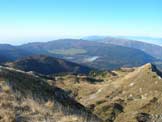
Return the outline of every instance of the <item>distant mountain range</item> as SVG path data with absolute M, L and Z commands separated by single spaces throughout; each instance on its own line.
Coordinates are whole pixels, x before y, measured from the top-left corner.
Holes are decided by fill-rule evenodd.
M 133 37 L 129 39 L 130 38 L 124 37 L 114 37 L 98 36 L 89 36 L 91 37 L 86 37 L 87 40 L 95 41 L 104 43 L 108 44 L 112 44 L 121 46 L 133 48 L 138 49 L 145 52 L 146 53 L 158 59 L 162 59 L 162 46 L 157 45 L 149 43 L 148 43 L 150 38 L 148 36 L 149 40 L 148 38 L 147 42 L 138 41 L 134 40 L 139 38 L 138 37 L 134 38 L 136 37 L 133 38 Z M 161 40 L 160 37 L 159 40 Z M 146 37 L 145 39 L 147 39 Z
M 19 47 L 14 46 L 7 44 L 0 44 L 0 63 L 2 63 L 8 61 L 14 61 L 20 58 L 31 55 L 33 54 L 31 53 L 27 50 L 20 49 Z
M 131 48 L 120 46 L 110 44 L 106 44 L 98 42 L 89 41 L 85 40 L 67 39 L 63 39 L 61 40 L 57 40 L 44 43 L 32 43 L 23 45 L 18 48 L 20 48 L 24 50 L 28 50 L 29 48 L 32 52 L 30 53 L 35 53 L 44 54 L 52 56 L 69 60 L 73 62 L 79 63 L 82 64 L 87 65 L 94 68 L 110 70 L 116 68 L 118 68 L 122 66 L 137 66 L 142 65 L 146 63 L 155 61 L 156 59 L 142 51 L 132 48 Z
M 136 41 L 135 40 L 137 41 L 144 42 L 148 43 L 162 46 L 162 38 L 160 37 L 154 37 L 140 36 L 100 36 L 95 35 L 91 36 L 87 36 L 82 38 L 82 39 L 87 40 L 93 40 L 91 41 L 98 40 L 102 40 L 109 37 L 109 38 L 112 37 L 110 38 L 124 39 L 132 41 L 130 40 L 132 40 Z
M 152 37 L 138 36 L 119 36 L 118 38 L 128 39 L 132 40 L 136 40 L 145 42 L 154 44 L 162 46 L 162 38 L 158 37 L 160 38 L 156 37 Z
M 17 60 L 23 58 L 27 56 L 38 55 L 45 55 L 68 60 L 68 61 L 77 63 L 98 69 L 110 70 L 122 67 L 124 66 L 127 67 L 139 66 L 149 62 L 152 62 L 159 61 L 159 59 L 162 59 L 162 47 L 155 45 L 147 43 L 136 41 L 132 41 L 124 39 L 120 39 L 116 38 L 106 37 L 106 38 L 98 40 L 93 40 L 89 41 L 80 39 L 62 39 L 46 42 L 40 42 L 30 43 L 18 46 L 6 45 L 0 45 L 0 63 L 3 63 Z

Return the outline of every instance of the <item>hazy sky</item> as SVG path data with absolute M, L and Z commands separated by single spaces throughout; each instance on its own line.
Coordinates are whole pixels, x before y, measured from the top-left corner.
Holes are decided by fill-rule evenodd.
M 45 41 L 57 38 L 72 37 L 74 38 L 82 36 L 93 35 L 128 35 L 157 36 L 162 37 L 162 0 L 0 0 L 0 43 L 10 43 L 15 44 L 30 41 Z

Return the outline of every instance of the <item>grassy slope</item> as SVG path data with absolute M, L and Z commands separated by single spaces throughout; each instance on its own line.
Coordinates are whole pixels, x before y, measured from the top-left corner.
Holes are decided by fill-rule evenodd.
M 74 122 L 78 121 L 79 122 L 88 121 L 86 122 L 100 121 L 102 121 L 95 116 L 96 115 L 91 114 L 91 112 L 80 104 L 78 103 L 68 96 L 66 92 L 59 88 L 50 86 L 47 82 L 43 80 L 36 76 L 31 75 L 21 71 L 17 71 L 13 69 L 9 68 L 0 67 L 0 100 L 1 98 L 0 105 L 0 121 L 7 122 L 21 121 L 29 122 L 27 121 L 33 122 L 37 121 L 40 122 L 44 121 L 63 122 L 70 122 L 68 121 Z
M 72 91 L 72 93 L 80 103 L 88 107 L 96 114 L 100 117 L 106 120 L 111 120 L 117 122 L 137 122 L 137 121 L 136 117 L 141 113 L 146 113 L 149 115 L 153 114 L 154 115 L 159 115 L 162 111 L 161 109 L 162 105 L 162 94 L 161 96 L 162 88 L 162 80 L 160 76 L 154 71 L 156 71 L 155 67 L 150 64 L 147 64 L 141 67 L 130 69 L 120 69 L 116 71 L 113 71 L 114 74 L 107 73 L 103 74 L 96 75 L 96 79 L 101 79 L 105 81 L 103 82 L 93 84 L 88 82 L 82 78 L 81 77 L 79 81 L 75 76 L 68 78 L 66 75 L 66 78 L 62 79 L 62 82 L 57 82 L 58 85 L 68 91 Z

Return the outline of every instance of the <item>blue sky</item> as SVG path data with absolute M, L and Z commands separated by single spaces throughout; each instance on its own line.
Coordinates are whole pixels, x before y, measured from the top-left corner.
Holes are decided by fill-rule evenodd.
M 162 0 L 0 0 L 0 43 L 10 43 L 15 44 L 27 42 L 32 41 L 46 41 L 57 38 L 66 38 L 64 37 L 78 38 L 82 36 L 95 35 L 122 35 L 145 36 L 153 36 L 162 37 Z

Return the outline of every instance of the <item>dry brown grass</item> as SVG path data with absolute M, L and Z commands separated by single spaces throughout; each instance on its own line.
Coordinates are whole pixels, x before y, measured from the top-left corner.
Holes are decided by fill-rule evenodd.
M 45 106 L 51 109 L 54 108 L 54 102 L 50 100 L 48 100 L 45 104 Z
M 10 93 L 10 89 L 9 86 L 6 85 L 2 87 L 2 90 L 7 93 Z
M 58 107 L 56 107 L 54 100 L 50 99 L 47 101 L 41 100 L 43 99 L 38 99 L 34 98 L 30 95 L 27 97 L 22 96 L 20 93 L 13 93 L 12 94 L 11 89 L 5 81 L 0 81 L 0 122 L 87 122 L 86 119 L 86 115 L 85 118 L 81 116 L 65 113 L 62 108 L 58 109 Z
M 99 79 L 104 80 L 104 82 L 93 84 L 89 83 L 88 81 L 80 82 L 75 81 L 75 76 L 71 77 L 66 76 L 62 78 L 61 82 L 57 81 L 56 80 L 56 85 L 68 91 L 72 91 L 73 94 L 76 90 L 77 92 L 76 100 L 77 100 L 84 105 L 90 108 L 96 114 L 101 118 L 107 120 L 114 110 L 112 108 L 115 102 L 116 103 L 120 105 L 124 108 L 124 112 L 122 112 L 116 116 L 114 116 L 115 118 L 115 122 L 137 122 L 136 117 L 138 113 L 142 112 L 150 114 L 158 114 L 162 113 L 162 80 L 157 74 L 157 73 L 152 71 L 152 66 L 151 64 L 147 64 L 143 66 L 130 69 L 124 68 L 125 69 L 120 69 L 116 71 L 112 71 L 117 75 L 111 75 L 108 73 L 104 73 L 104 75 L 100 74 L 95 74 L 95 78 Z M 156 99 L 157 97 L 157 101 L 153 101 L 155 97 Z M 118 111 L 118 108 L 115 110 Z

